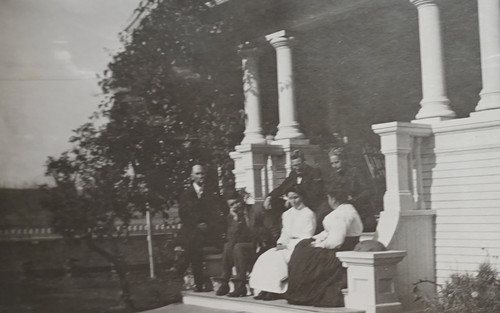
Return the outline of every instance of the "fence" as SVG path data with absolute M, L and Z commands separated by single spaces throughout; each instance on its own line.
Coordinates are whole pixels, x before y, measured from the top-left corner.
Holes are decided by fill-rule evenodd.
M 52 228 L 15 228 L 11 229 L 0 229 L 0 273 L 27 273 L 42 272 L 46 271 L 59 272 L 67 271 L 69 267 L 83 271 L 94 271 L 111 268 L 110 264 L 103 257 L 89 249 L 86 244 L 78 240 L 68 240 L 54 232 Z M 148 265 L 147 229 L 147 225 L 141 224 L 128 226 L 129 236 L 115 239 L 99 239 L 99 244 L 107 249 L 116 249 L 113 251 L 122 255 L 126 263 L 132 266 Z M 169 264 L 173 258 L 173 240 L 180 225 L 172 225 L 158 224 L 153 226 L 153 250 L 156 264 Z

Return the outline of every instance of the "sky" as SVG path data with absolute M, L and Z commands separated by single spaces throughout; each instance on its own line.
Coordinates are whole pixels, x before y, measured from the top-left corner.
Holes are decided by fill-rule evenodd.
M 44 164 L 49 156 L 55 156 L 72 147 L 69 141 L 73 130 L 87 121 L 102 99 L 102 95 L 98 85 L 97 75 L 103 72 L 111 59 L 112 54 L 120 49 L 118 33 L 124 29 L 132 19 L 132 13 L 141 0 L 0 0 L 0 187 L 9 188 L 29 188 L 48 181 L 44 174 Z

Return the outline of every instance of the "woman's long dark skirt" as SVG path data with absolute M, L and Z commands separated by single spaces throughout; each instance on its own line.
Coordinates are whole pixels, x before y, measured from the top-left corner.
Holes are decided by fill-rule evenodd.
M 359 237 L 347 237 L 344 243 L 340 249 L 334 249 L 316 248 L 309 246 L 313 239 L 307 239 L 303 240 L 296 246 L 289 262 L 288 289 L 286 293 L 286 298 L 290 304 L 319 306 L 324 307 L 339 307 L 344 306 L 343 295 L 341 290 L 347 287 L 346 269 L 342 267 L 342 263 L 336 256 L 336 252 L 353 250 L 355 245 L 359 242 Z

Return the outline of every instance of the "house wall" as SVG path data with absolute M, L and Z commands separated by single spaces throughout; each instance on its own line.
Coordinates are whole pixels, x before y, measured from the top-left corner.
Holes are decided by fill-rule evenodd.
M 435 262 L 437 283 L 443 283 L 453 273 L 475 272 L 481 262 L 488 261 L 500 269 L 500 112 L 490 111 L 474 113 L 468 118 L 440 122 L 432 125 L 433 135 L 423 141 L 422 154 L 424 197 L 426 208 L 436 211 L 435 230 Z

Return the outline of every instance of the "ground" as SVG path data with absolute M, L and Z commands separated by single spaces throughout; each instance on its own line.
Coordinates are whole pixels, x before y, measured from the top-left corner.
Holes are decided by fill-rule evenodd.
M 102 313 L 106 312 L 121 313 L 126 311 L 120 302 L 120 293 L 117 276 L 110 272 L 80 274 L 75 277 L 59 276 L 51 277 L 47 275 L 35 277 L 24 278 L 14 275 L 0 277 L 0 313 L 40 313 L 44 312 L 57 313 L 61 312 L 84 313 Z M 167 274 L 161 273 L 157 279 L 149 279 L 149 272 L 143 270 L 129 273 L 129 277 L 133 300 L 137 311 L 148 310 L 181 301 L 181 294 L 182 282 L 174 279 Z

